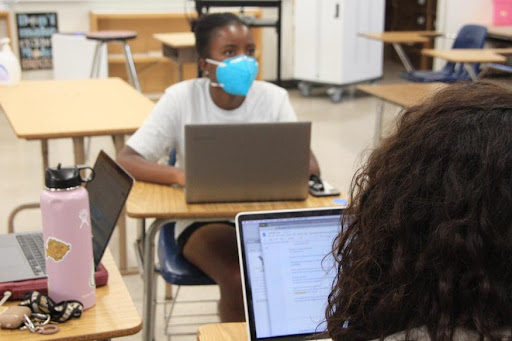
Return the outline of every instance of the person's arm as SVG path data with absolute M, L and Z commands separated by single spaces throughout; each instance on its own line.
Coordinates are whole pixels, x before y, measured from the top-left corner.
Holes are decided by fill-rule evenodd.
M 151 162 L 145 159 L 131 147 L 126 146 L 117 154 L 117 162 L 137 180 L 165 184 L 176 184 L 184 186 L 185 184 L 185 178 L 184 171 L 172 166 L 159 164 Z
M 310 152 L 309 167 L 309 171 L 310 175 L 314 174 L 320 176 L 320 169 L 316 158 L 313 152 L 311 150 Z

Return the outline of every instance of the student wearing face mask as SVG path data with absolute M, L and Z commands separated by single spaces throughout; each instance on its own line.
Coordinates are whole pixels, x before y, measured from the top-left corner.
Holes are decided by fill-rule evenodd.
M 144 123 L 127 142 L 126 147 L 118 154 L 118 162 L 138 180 L 167 184 L 176 184 L 186 186 L 186 179 L 180 165 L 184 165 L 184 127 L 188 124 L 229 123 L 246 122 L 273 122 L 296 121 L 297 117 L 290 103 L 286 90 L 264 81 L 255 81 L 259 66 L 254 56 L 256 48 L 252 34 L 246 24 L 236 15 L 229 13 L 217 13 L 204 16 L 198 21 L 195 28 L 196 48 L 200 59 L 199 64 L 205 77 L 181 82 L 168 88 Z M 205 222 L 179 221 L 176 224 L 176 238 L 185 258 L 212 278 L 219 285 L 221 294 L 219 309 L 220 318 L 224 322 L 244 320 L 244 312 L 234 224 L 229 221 L 209 221 Z M 177 152 L 177 166 L 172 166 L 156 163 L 163 157 L 168 155 L 173 147 Z M 310 158 L 310 174 L 319 174 L 319 167 L 312 152 Z

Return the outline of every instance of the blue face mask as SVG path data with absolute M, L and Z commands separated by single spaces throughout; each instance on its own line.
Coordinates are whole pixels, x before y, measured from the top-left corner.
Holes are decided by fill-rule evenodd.
M 244 55 L 234 56 L 236 57 L 227 58 L 221 62 L 210 59 L 206 59 L 206 62 L 217 65 L 216 73 L 217 83 L 212 83 L 213 86 L 221 86 L 225 92 L 233 95 L 246 96 L 258 72 L 258 63 L 255 58 Z

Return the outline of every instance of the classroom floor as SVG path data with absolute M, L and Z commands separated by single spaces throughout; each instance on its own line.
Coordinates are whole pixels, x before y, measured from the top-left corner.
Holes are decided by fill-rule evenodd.
M 322 177 L 347 194 L 353 173 L 363 161 L 372 147 L 377 104 L 379 100 L 357 92 L 351 96 L 347 90 L 340 103 L 332 103 L 326 93 L 326 88 L 315 88 L 311 97 L 302 97 L 298 90 L 289 90 L 290 98 L 300 120 L 312 121 L 312 148 L 318 159 L 322 172 Z M 0 115 L 0 176 L 3 180 L 2 193 L 0 200 L 1 233 L 7 233 L 7 218 L 12 209 L 22 203 L 37 202 L 43 185 L 41 170 L 40 144 L 36 141 L 21 140 L 16 137 L 4 115 Z M 49 146 L 51 166 L 61 162 L 65 165 L 73 164 L 71 141 L 64 139 L 50 140 Z M 16 231 L 27 231 L 41 228 L 40 210 L 22 211 L 15 220 Z M 219 298 L 217 286 L 206 287 L 183 287 L 179 297 L 207 300 Z M 137 308 L 142 316 L 142 297 L 143 291 L 142 278 L 138 274 L 123 276 Z M 111 155 L 115 155 L 112 141 L 107 137 L 96 137 L 91 140 L 89 163 L 92 165 L 99 150 L 103 149 Z M 403 81 L 398 78 L 398 72 L 402 70 L 401 64 L 385 63 L 384 76 L 378 83 L 394 83 Z M 187 306 L 181 305 L 176 313 L 196 314 L 215 311 L 215 303 L 203 303 Z M 136 222 L 132 219 L 128 219 L 128 227 L 129 243 L 128 248 L 129 266 L 136 267 L 133 244 L 136 236 Z M 391 130 L 399 108 L 386 103 L 384 119 L 384 135 Z M 157 305 L 156 340 L 165 340 L 164 329 L 163 304 Z M 115 233 L 109 245 L 113 254 L 117 259 L 118 239 Z M 188 336 L 173 336 L 171 340 L 197 340 L 193 334 Z M 163 300 L 163 283 L 160 279 L 158 283 L 158 299 Z M 125 338 L 131 340 L 141 340 L 141 333 Z M 184 318 L 185 321 L 195 321 L 191 318 Z M 196 326 L 185 329 L 194 331 Z

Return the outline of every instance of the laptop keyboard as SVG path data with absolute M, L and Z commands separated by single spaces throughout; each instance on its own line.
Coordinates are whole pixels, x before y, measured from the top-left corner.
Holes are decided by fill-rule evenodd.
M 36 233 L 30 234 L 17 234 L 16 237 L 31 267 L 35 275 L 46 275 L 46 270 L 44 254 L 44 248 L 43 237 L 41 233 Z

